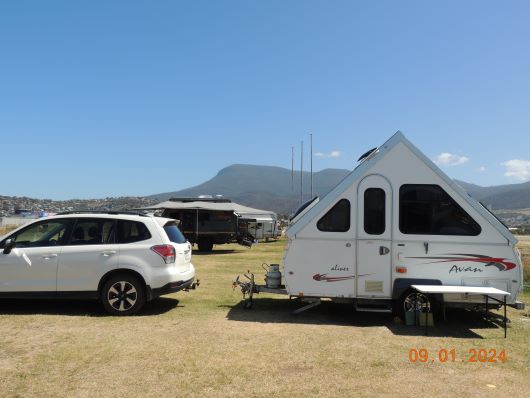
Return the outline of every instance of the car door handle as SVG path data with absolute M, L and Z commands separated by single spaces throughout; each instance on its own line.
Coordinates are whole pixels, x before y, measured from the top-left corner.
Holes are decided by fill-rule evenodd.
M 106 251 L 102 252 L 102 255 L 106 257 L 109 257 L 117 253 L 116 252 L 115 250 L 108 250 L 110 251 Z
M 379 250 L 379 254 L 381 255 L 385 255 L 389 253 L 390 252 L 389 248 L 382 246 L 380 246 Z
M 42 258 L 46 260 L 47 260 L 58 257 L 58 254 L 44 254 L 46 255 L 42 255 Z

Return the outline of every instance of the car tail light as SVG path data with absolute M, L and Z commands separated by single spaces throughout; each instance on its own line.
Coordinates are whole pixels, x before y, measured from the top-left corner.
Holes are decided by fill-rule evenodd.
M 174 263 L 175 261 L 176 255 L 175 248 L 171 245 L 158 245 L 151 247 L 151 251 L 152 250 L 161 256 L 166 264 Z

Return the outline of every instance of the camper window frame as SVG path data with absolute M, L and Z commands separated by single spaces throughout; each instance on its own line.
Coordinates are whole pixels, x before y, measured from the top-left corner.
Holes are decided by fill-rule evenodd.
M 451 195 L 438 184 L 409 184 L 402 184 L 399 189 L 399 229 L 401 233 L 408 235 L 424 235 L 447 236 L 477 236 L 481 234 L 482 228 L 480 224 L 465 210 L 462 207 Z M 442 192 L 452 201 L 452 205 L 457 207 L 455 208 L 460 211 L 462 215 L 468 218 L 474 226 L 471 228 L 475 230 L 468 233 L 451 231 L 443 232 L 435 231 L 433 227 L 434 223 L 433 221 L 429 222 L 430 230 L 425 232 L 404 230 L 404 224 L 403 226 L 404 219 L 403 202 L 415 202 L 413 201 L 406 201 L 402 200 L 403 190 L 408 187 L 433 187 L 438 189 Z M 431 218 L 434 218 L 433 209 L 433 203 L 441 203 L 439 202 L 429 202 L 416 200 L 417 203 L 427 203 L 431 209 Z
M 348 232 L 351 227 L 351 202 L 347 199 L 343 198 L 338 201 L 317 221 L 316 225 L 318 230 L 322 232 Z M 333 212 L 337 210 L 343 203 L 347 203 L 347 219 L 344 228 L 336 229 L 337 228 L 331 229 L 323 228 L 323 220 L 327 217 L 331 217 Z

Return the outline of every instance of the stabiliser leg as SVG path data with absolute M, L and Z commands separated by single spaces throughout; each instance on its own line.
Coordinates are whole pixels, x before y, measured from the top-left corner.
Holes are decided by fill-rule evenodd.
M 321 300 L 320 299 L 309 302 L 310 303 L 306 305 L 302 307 L 291 312 L 291 314 L 296 315 L 297 315 L 307 310 L 315 307 L 321 304 Z

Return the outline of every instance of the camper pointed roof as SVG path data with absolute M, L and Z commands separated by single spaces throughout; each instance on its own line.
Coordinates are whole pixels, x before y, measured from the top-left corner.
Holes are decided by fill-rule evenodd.
M 377 163 L 393 148 L 401 143 L 417 156 L 428 167 L 448 185 L 465 201 L 476 211 L 512 244 L 515 244 L 517 241 L 504 224 L 503 224 L 487 209 L 483 205 L 473 198 L 459 185 L 450 178 L 435 164 L 416 147 L 398 130 L 394 135 L 378 148 L 370 151 L 363 155 L 360 160 L 360 164 L 326 195 L 312 206 L 310 206 L 297 216 L 287 230 L 287 236 L 294 236 L 299 232 L 318 215 L 327 208 L 352 185 L 366 175 L 367 171 Z

